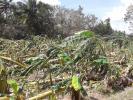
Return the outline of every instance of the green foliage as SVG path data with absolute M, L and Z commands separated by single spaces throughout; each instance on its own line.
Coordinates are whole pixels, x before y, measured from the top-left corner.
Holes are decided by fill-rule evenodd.
M 69 84 L 71 80 L 69 77 L 68 79 L 64 79 L 64 80 L 59 82 L 52 86 L 52 90 L 56 91 L 57 90 L 58 90 L 63 87 L 67 87 Z
M 72 78 L 72 86 L 75 90 L 76 91 L 82 90 L 81 89 L 82 87 L 80 82 L 80 78 L 74 75 Z
M 18 83 L 14 80 L 7 80 L 7 82 L 13 90 L 13 93 L 16 95 L 18 93 L 19 87 Z
M 94 32 L 90 31 L 85 31 L 81 32 L 80 36 L 81 34 L 81 37 L 90 38 L 94 36 Z
M 41 54 L 36 57 L 32 57 L 28 58 L 25 62 L 30 65 L 33 63 L 37 62 L 44 59 L 44 55 L 42 54 Z
M 11 95 L 10 100 L 15 100 L 15 98 L 16 97 L 12 96 Z
M 110 18 L 109 18 L 104 21 L 99 22 L 95 27 L 93 31 L 98 34 L 103 36 L 106 35 L 111 35 L 113 32 L 113 30 L 110 23 Z
M 36 0 L 28 0 L 24 2 L 20 1 L 13 3 L 12 0 L 10 1 L 11 0 L 7 1 L 1 3 L 1 11 L 3 11 L 4 12 L 0 12 L 0 16 L 1 20 L 4 20 L 0 22 L 1 28 L 0 27 L 1 35 L 1 36 L 7 38 L 11 39 L 13 38 L 18 39 L 25 38 L 27 36 L 36 35 L 40 35 L 40 34 L 49 36 L 54 35 L 54 21 L 52 17 L 53 15 L 53 9 L 51 5 L 45 4 L 41 2 L 37 2 Z M 5 5 L 4 7 L 2 6 Z
M 21 76 L 26 76 L 31 73 L 36 69 L 39 68 L 37 67 L 43 63 L 43 60 L 41 60 L 37 62 L 35 61 L 36 62 L 32 62 L 32 64 L 27 68 L 23 71 L 21 72 Z
M 107 19 L 103 22 L 99 22 L 97 17 L 96 16 L 91 14 L 87 15 L 86 16 L 83 12 L 83 9 L 80 5 L 79 8 L 77 10 L 69 9 L 63 7 L 59 7 L 51 6 L 40 1 L 38 2 L 35 0 L 28 0 L 24 2 L 23 1 L 19 1 L 15 3 L 11 0 L 12 1 L 8 0 L 3 1 L 3 0 L 1 2 L 0 23 L 1 29 L 0 27 L 1 36 L 5 38 L 14 39 L 28 38 L 32 36 L 33 35 L 39 35 L 44 36 L 46 35 L 50 37 L 65 36 L 63 37 L 73 34 L 78 31 L 83 30 L 91 30 L 100 35 L 112 34 L 112 29 L 110 25 L 110 20 L 109 18 Z M 92 36 L 93 32 L 90 31 L 90 33 L 84 32 L 81 35 L 86 38 Z
M 103 56 L 99 57 L 99 59 L 94 60 L 95 63 L 101 65 L 109 64 L 108 63 L 107 58 Z
M 62 54 L 58 54 L 59 59 L 63 60 L 65 63 L 69 62 L 73 61 L 72 60 L 68 54 L 66 53 L 60 53 Z
M 74 91 L 79 92 L 80 92 L 86 95 L 88 91 L 81 86 L 85 85 L 88 88 L 88 82 L 95 81 L 98 83 L 104 80 L 105 80 L 105 83 L 109 79 L 113 77 L 115 77 L 120 85 L 121 85 L 120 79 L 118 78 L 123 77 L 122 69 L 123 70 L 128 69 L 125 75 L 127 75 L 128 78 L 128 73 L 129 69 L 132 70 L 128 64 L 132 58 L 131 56 L 129 61 L 125 59 L 127 58 L 123 57 L 124 54 L 132 56 L 130 54 L 130 53 L 124 49 L 122 48 L 118 49 L 114 47 L 109 47 L 111 46 L 113 41 L 111 40 L 105 42 L 102 38 L 97 36 L 94 32 L 85 30 L 86 31 L 81 31 L 76 33 L 73 35 L 66 38 L 62 40 L 58 40 L 61 42 L 48 40 L 46 39 L 41 37 L 31 38 L 33 39 L 26 41 L 28 40 L 22 41 L 24 40 L 12 42 L 14 41 L 12 41 L 6 40 L 6 42 L 1 41 L 2 48 L 1 55 L 8 56 L 9 56 L 16 61 L 26 63 L 27 68 L 19 69 L 16 62 L 14 66 L 13 64 L 8 62 L 10 60 L 6 60 L 1 66 L 2 66 L 0 70 L 3 70 L 3 64 L 8 65 L 7 70 L 8 77 L 14 77 L 21 81 L 17 82 L 13 80 L 8 81 L 8 83 L 15 92 L 13 93 L 17 94 L 18 90 L 18 83 L 23 81 L 21 80 L 23 80 L 21 76 L 24 76 L 24 81 L 31 81 L 28 76 L 38 74 L 34 79 L 35 83 L 37 81 L 39 85 L 38 90 L 44 89 L 44 87 L 48 89 L 52 89 L 53 93 L 51 97 L 52 98 L 56 97 L 55 96 L 54 91 L 58 91 L 62 88 L 66 90 L 65 92 L 69 92 L 69 90 L 74 89 Z M 98 88 L 101 89 L 104 85 L 103 83 L 99 83 L 101 84 L 97 84 L 96 89 Z M 120 39 L 129 39 L 121 35 Z M 12 74 L 10 72 L 14 71 L 14 70 L 19 72 Z M 110 84 L 109 83 L 108 81 L 105 85 L 106 85 Z M 120 51 L 125 51 L 126 52 L 122 52 Z M 131 45 L 130 43 L 130 47 L 132 47 Z M 28 82 L 25 84 L 29 84 Z M 122 46 L 124 45 L 123 43 Z M 7 54 L 4 53 L 6 52 Z M 75 76 L 78 75 L 80 76 Z

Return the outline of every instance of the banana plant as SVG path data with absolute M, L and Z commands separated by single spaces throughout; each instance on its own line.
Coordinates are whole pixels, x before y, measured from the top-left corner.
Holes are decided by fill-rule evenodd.
M 11 58 L 5 57 L 4 56 L 0 56 L 0 94 L 2 94 L 2 95 L 8 95 L 9 94 L 9 86 L 7 80 L 8 80 L 8 72 L 7 72 L 7 69 L 6 66 L 5 66 L 4 61 L 8 61 L 8 62 L 11 62 L 23 68 L 25 68 L 26 66 L 25 64 L 22 64 L 14 60 L 13 60 Z M 4 60 L 4 61 L 3 61 Z
M 62 42 L 62 43 L 55 46 L 51 46 L 51 47 L 44 56 L 45 57 L 38 57 L 40 56 L 30 58 L 27 62 L 28 66 L 29 65 L 21 74 L 21 75 L 26 76 L 32 73 L 35 69 L 43 70 L 46 76 L 44 79 L 45 81 L 48 77 L 49 78 L 50 86 L 53 91 L 62 88 L 66 87 L 65 88 L 66 91 L 70 89 L 72 93 L 78 96 L 79 96 L 80 92 L 84 90 L 82 86 L 82 82 L 80 81 L 87 71 L 88 70 L 84 69 L 87 65 L 88 64 L 92 63 L 94 60 L 98 59 L 99 55 L 105 55 L 104 49 L 100 42 L 100 41 L 93 32 L 85 30 L 74 34 L 75 35 L 65 38 Z M 62 81 L 58 82 L 53 82 L 53 79 L 56 79 L 56 77 L 61 78 Z M 80 67 L 81 65 L 82 64 L 85 66 Z M 102 61 L 103 63 L 105 62 L 103 61 Z M 83 92 L 83 93 L 87 94 L 84 92 Z M 75 100 L 77 99 L 78 100 L 76 97 Z M 53 94 L 54 96 L 54 91 Z

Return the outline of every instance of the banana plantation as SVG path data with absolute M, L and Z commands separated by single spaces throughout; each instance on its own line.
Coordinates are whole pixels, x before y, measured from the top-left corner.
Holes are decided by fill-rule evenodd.
M 124 0 L 120 0 L 121 4 L 126 6 L 122 7 L 128 10 L 121 10 L 122 6 L 117 7 L 122 11 L 127 14 L 119 13 L 114 12 L 116 15 L 111 14 L 108 18 L 104 19 L 96 17 L 95 14 L 99 16 L 99 13 L 95 13 L 95 10 L 101 10 L 98 7 L 93 10 L 94 14 L 86 14 L 87 9 L 91 10 L 92 8 L 87 8 L 80 2 L 78 8 L 73 8 L 76 3 L 68 4 L 71 0 L 65 0 L 69 2 L 65 2 L 62 0 L 16 0 L 0 0 L 0 100 L 133 100 L 133 30 L 133 5 L 127 6 L 129 1 L 133 4 L 132 0 L 128 0 L 125 5 Z M 123 21 L 130 26 L 128 31 L 120 19 L 117 24 L 115 21 L 121 16 L 124 16 Z M 105 6 L 106 7 L 101 9 L 104 10 L 108 6 L 109 0 L 105 0 L 106 4 L 101 6 Z M 94 0 L 93 3 L 101 5 L 99 4 L 104 1 Z M 88 2 L 85 0 L 87 4 L 91 4 L 92 1 Z M 124 14 L 118 16 L 116 14 Z M 100 11 L 101 14 L 104 11 Z M 79 1 L 77 0 L 77 4 Z M 67 5 L 66 7 L 63 5 Z
M 132 61 L 133 57 L 132 38 L 123 36 L 120 36 L 114 39 L 110 39 L 110 37 L 101 37 L 97 36 L 94 32 L 86 30 L 75 33 L 74 35 L 67 37 L 63 39 L 48 39 L 45 37 L 34 36 L 31 40 L 12 40 L 0 39 L 0 78 L 1 76 L 0 83 L 0 100 L 62 100 L 66 95 L 71 96 L 70 100 L 93 100 L 95 97 L 98 100 L 103 100 L 104 98 L 108 100 L 119 100 L 117 99 L 107 99 L 112 95 L 123 90 L 128 87 L 132 87 L 133 79 L 133 68 Z M 99 99 L 99 96 L 102 96 L 102 99 Z M 94 96 L 98 94 L 98 98 Z M 68 98 L 63 100 L 69 100 Z

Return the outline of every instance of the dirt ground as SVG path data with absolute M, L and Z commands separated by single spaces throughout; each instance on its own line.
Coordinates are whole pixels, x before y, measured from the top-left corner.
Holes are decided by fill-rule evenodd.
M 131 88 L 127 88 L 123 91 L 110 96 L 109 97 L 107 96 L 96 93 L 89 94 L 92 96 L 90 96 L 90 100 L 133 100 L 133 87 L 129 87 Z

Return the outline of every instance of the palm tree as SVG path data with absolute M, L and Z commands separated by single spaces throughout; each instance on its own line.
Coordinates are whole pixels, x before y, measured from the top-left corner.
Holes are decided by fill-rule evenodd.
M 47 31 L 53 29 L 51 28 L 52 26 L 52 24 L 50 24 L 52 22 L 50 18 L 52 17 L 50 17 L 52 14 L 51 15 L 52 7 L 48 5 L 41 2 L 37 3 L 36 0 L 28 0 L 28 1 L 24 3 L 22 2 L 18 2 L 16 8 L 15 12 L 14 13 L 17 18 L 19 18 L 19 22 L 21 20 L 22 23 L 23 21 L 23 24 L 27 25 L 28 31 L 30 33 L 34 33 L 36 35 L 46 33 Z M 51 27 L 49 26 L 51 25 Z

